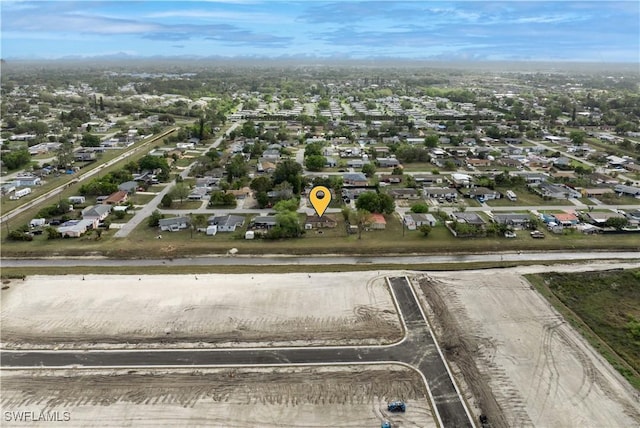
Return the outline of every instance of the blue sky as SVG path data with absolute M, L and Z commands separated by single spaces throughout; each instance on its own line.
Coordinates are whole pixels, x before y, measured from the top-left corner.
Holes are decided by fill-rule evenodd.
M 503 2 L 481 1 L 451 2 L 421 1 L 270 1 L 236 0 L 193 1 L 22 1 L 1 0 L 1 54 L 3 58 L 37 58 L 52 59 L 73 56 L 91 57 L 123 53 L 141 57 L 158 56 L 291 57 L 350 58 L 354 59 L 387 58 L 458 60 L 578 61 L 640 63 L 640 1 L 587 1 L 522 2 L 515 0 Z

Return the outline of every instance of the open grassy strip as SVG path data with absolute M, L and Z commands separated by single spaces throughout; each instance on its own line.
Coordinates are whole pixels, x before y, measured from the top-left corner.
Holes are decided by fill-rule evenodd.
M 639 269 L 577 273 L 554 273 L 525 275 L 535 287 L 563 316 L 575 329 L 581 333 L 597 351 L 636 388 L 640 389 L 640 268 Z
M 428 263 L 404 265 L 400 264 L 352 264 L 320 265 L 315 264 L 303 265 L 214 265 L 172 266 L 168 265 L 146 266 L 119 266 L 114 274 L 114 267 L 108 266 L 94 266 L 54 267 L 49 266 L 41 267 L 10 267 L 2 269 L 2 279 L 20 279 L 27 276 L 40 275 L 88 275 L 92 274 L 105 275 L 151 275 L 174 274 L 242 274 L 247 273 L 266 274 L 340 272 L 379 271 L 389 270 L 400 271 L 406 270 L 417 271 L 450 271 L 483 269 L 506 268 L 529 265 L 545 265 L 583 263 L 579 261 L 571 261 L 543 262 L 532 261 L 522 262 L 497 262 L 439 263 Z

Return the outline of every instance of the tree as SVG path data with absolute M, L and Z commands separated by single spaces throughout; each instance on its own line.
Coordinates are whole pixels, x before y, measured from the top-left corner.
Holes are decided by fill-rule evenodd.
M 569 135 L 569 137 L 573 143 L 573 144 L 577 145 L 581 145 L 584 143 L 586 135 L 583 131 L 571 131 Z
M 431 233 L 432 229 L 432 227 L 431 226 L 427 224 L 424 224 L 419 227 L 419 231 L 423 234 L 424 237 L 426 237 Z
M 629 224 L 629 220 L 627 218 L 621 217 L 610 217 L 605 221 L 604 225 L 607 227 L 611 227 L 620 230 L 627 226 Z
M 376 192 L 363 192 L 356 200 L 356 208 L 365 210 L 371 213 L 378 213 L 391 214 L 395 209 L 395 203 L 392 197 L 387 194 L 380 194 Z
M 207 218 L 204 214 L 197 214 L 193 217 L 192 222 L 193 226 L 197 229 L 204 228 L 208 225 Z
M 62 237 L 61 233 L 55 228 L 51 226 L 49 226 L 45 228 L 46 237 L 48 241 L 49 240 L 58 239 Z
M 165 194 L 162 198 L 161 200 L 161 204 L 163 208 L 171 208 L 171 207 L 173 203 L 173 199 L 169 194 Z
M 148 226 L 151 227 L 157 227 L 159 224 L 160 219 L 164 219 L 164 215 L 159 212 L 161 211 L 155 210 L 154 210 L 151 215 L 148 219 Z
M 308 170 L 313 171 L 321 171 L 325 167 L 326 163 L 326 158 L 321 155 L 313 155 L 309 156 L 305 156 L 305 161 L 304 159 L 305 166 Z
M 188 186 L 183 183 L 177 183 L 171 191 L 170 193 L 172 198 L 175 199 L 179 199 L 181 204 L 183 203 L 184 199 L 186 199 L 190 193 L 190 190 Z
M 226 167 L 228 182 L 232 183 L 235 178 L 241 178 L 247 175 L 249 170 L 247 162 L 245 160 L 244 156 L 239 154 L 234 156 Z
M 31 156 L 27 148 L 21 148 L 23 149 L 14 150 L 10 152 L 3 152 L 0 154 L 0 158 L 7 169 L 12 170 L 18 169 L 23 167 L 31 162 Z
M 358 210 L 350 212 L 350 223 L 356 225 L 358 229 L 358 239 L 361 239 L 362 231 L 370 224 L 371 218 L 371 214 L 369 211 L 362 209 L 358 209 Z
M 411 206 L 410 211 L 414 213 L 427 213 L 429 209 L 428 205 L 424 203 L 416 203 Z
M 439 138 L 438 135 L 432 134 L 433 135 L 429 135 L 424 139 L 425 143 L 425 146 L 429 148 L 433 148 L 437 147 L 439 142 Z
M 294 194 L 300 194 L 302 187 L 302 166 L 294 160 L 290 159 L 286 159 L 279 163 L 276 168 L 273 175 L 273 181 L 275 185 L 285 182 L 288 182 L 292 187 Z
M 304 156 L 322 155 L 322 143 L 318 142 L 314 143 L 310 143 L 306 145 L 304 150 L 305 150 Z
M 298 209 L 299 205 L 299 200 L 296 198 L 292 198 L 290 199 L 284 199 L 277 202 L 274 206 L 274 210 L 277 212 L 282 212 L 289 211 L 294 212 Z
M 86 134 L 83 134 L 82 140 L 80 144 L 83 147 L 99 147 L 100 145 L 100 139 L 98 136 L 88 133 L 84 133 Z
M 271 179 L 267 176 L 260 176 L 253 179 L 250 184 L 249 187 L 256 192 L 260 193 L 261 192 L 266 192 L 270 191 L 273 187 L 273 183 Z
M 57 150 L 56 153 L 57 164 L 58 168 L 66 168 L 72 165 L 74 158 L 73 143 L 66 141 L 61 144 Z
M 376 168 L 374 164 L 372 163 L 366 163 L 368 164 L 364 164 L 362 168 L 362 173 L 364 173 L 366 177 L 370 178 L 371 177 L 375 174 L 376 170 Z

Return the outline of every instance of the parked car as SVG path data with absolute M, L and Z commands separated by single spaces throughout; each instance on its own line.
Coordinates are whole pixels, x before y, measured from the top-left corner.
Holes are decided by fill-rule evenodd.
M 530 234 L 532 238 L 541 239 L 545 238 L 545 234 L 543 232 L 536 230 L 534 232 L 533 230 Z
M 406 408 L 405 402 L 401 401 L 393 401 L 388 404 L 388 411 L 393 412 L 405 412 Z
M 505 231 L 504 236 L 507 238 L 516 238 L 516 236 L 517 236 L 515 232 L 511 231 L 507 230 L 509 231 Z

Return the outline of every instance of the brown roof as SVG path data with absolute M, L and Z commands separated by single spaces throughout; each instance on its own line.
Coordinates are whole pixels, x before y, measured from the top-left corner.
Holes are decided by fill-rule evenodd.
M 128 195 L 126 191 L 117 191 L 110 195 L 107 199 L 102 202 L 105 204 L 116 204 L 121 202 L 127 199 L 127 195 Z

